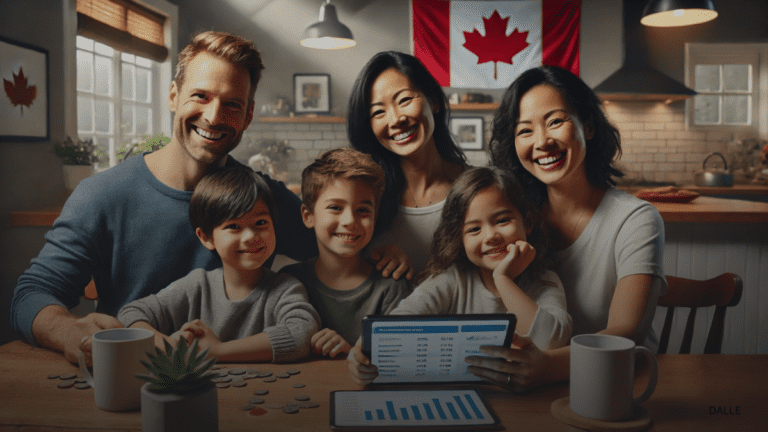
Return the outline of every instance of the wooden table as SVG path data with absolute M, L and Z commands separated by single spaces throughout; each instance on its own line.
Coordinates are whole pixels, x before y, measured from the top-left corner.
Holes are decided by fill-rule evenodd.
M 768 400 L 768 356 L 754 355 L 659 355 L 659 381 L 654 395 L 644 404 L 653 420 L 652 431 L 687 431 L 762 430 Z M 0 347 L 0 431 L 21 431 L 106 430 L 141 431 L 141 412 L 115 413 L 98 410 L 93 403 L 93 390 L 57 389 L 56 381 L 47 379 L 48 374 L 76 372 L 77 368 L 69 363 L 59 354 L 15 341 Z M 260 383 L 258 379 L 248 381 L 247 387 L 218 389 L 220 431 L 292 431 L 309 432 L 329 430 L 329 392 L 335 390 L 362 389 L 350 379 L 346 360 L 311 360 L 296 364 L 263 364 L 246 366 L 279 372 L 295 368 L 302 370 L 299 375 L 272 383 Z M 567 382 L 543 387 L 522 395 L 510 394 L 495 387 L 484 385 L 479 387 L 508 431 L 564 431 L 573 430 L 553 417 L 549 410 L 553 401 L 568 394 Z M 295 394 L 306 394 L 320 404 L 319 408 L 301 410 L 298 414 L 286 414 L 279 410 L 254 418 L 240 409 L 256 388 L 269 388 L 268 401 L 289 402 Z M 289 385 L 295 382 L 306 383 L 306 388 L 294 389 Z M 638 388 L 645 385 L 644 376 L 637 379 Z

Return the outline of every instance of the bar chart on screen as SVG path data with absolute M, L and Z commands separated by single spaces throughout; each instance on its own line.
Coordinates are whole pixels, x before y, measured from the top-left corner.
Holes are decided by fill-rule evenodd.
M 464 426 L 471 427 L 493 426 L 499 422 L 478 392 L 472 388 L 462 390 L 392 390 L 370 391 L 340 391 L 332 392 L 332 425 L 342 428 L 347 427 L 361 428 L 432 427 L 451 429 Z

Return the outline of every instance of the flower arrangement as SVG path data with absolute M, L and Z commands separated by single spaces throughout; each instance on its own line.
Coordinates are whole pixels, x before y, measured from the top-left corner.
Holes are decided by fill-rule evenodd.
M 150 391 L 157 393 L 164 393 L 185 394 L 194 392 L 212 385 L 213 373 L 209 373 L 210 368 L 214 365 L 216 358 L 203 362 L 209 352 L 208 348 L 198 355 L 197 339 L 188 347 L 185 339 L 181 337 L 175 350 L 166 340 L 164 353 L 160 348 L 156 348 L 157 355 L 147 354 L 151 362 L 141 361 L 151 374 L 150 375 L 136 374 L 137 377 L 150 383 Z
M 124 148 L 117 151 L 118 160 L 120 163 L 132 155 L 137 155 L 147 151 L 149 152 L 158 150 L 168 144 L 172 139 L 161 134 L 154 136 L 142 136 L 142 141 L 136 140 L 126 145 Z
M 66 140 L 55 144 L 55 152 L 57 156 L 61 158 L 64 165 L 72 165 L 87 166 L 92 165 L 98 161 L 98 150 L 92 139 L 82 141 L 78 139 L 76 141 L 68 136 Z

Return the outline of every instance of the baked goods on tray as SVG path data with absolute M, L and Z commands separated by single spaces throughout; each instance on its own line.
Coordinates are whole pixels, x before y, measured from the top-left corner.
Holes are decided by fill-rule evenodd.
M 642 189 L 636 192 L 635 196 L 644 200 L 656 202 L 683 203 L 687 203 L 698 197 L 700 194 L 694 191 L 679 189 L 673 186 L 664 186 L 661 187 Z

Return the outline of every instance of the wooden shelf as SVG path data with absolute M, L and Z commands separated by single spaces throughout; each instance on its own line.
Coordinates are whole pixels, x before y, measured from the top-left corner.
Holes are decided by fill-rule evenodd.
M 495 111 L 498 107 L 500 103 L 494 102 L 489 103 L 467 103 L 451 104 L 450 107 L 452 111 Z
M 317 116 L 316 117 L 298 116 L 293 117 L 258 117 L 258 121 L 264 123 L 345 123 L 347 118 L 341 117 Z

